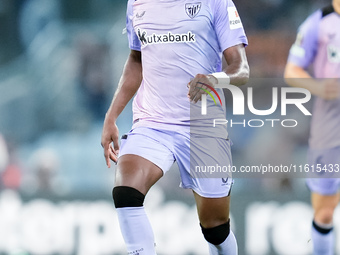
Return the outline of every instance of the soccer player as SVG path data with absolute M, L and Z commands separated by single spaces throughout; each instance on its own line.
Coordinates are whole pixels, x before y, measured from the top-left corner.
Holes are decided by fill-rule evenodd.
M 131 51 L 126 63 L 116 92 L 105 118 L 101 142 L 103 147 L 106 164 L 110 167 L 110 159 L 117 163 L 115 186 L 112 193 L 120 224 L 121 231 L 129 254 L 149 255 L 156 254 L 153 232 L 143 207 L 144 198 L 148 191 L 169 169 L 176 160 L 179 167 L 181 178 L 181 187 L 193 190 L 200 222 L 203 234 L 209 245 L 210 254 L 237 254 L 237 245 L 235 237 L 230 229 L 229 214 L 230 193 L 232 182 L 232 178 L 194 178 L 191 167 L 196 164 L 218 164 L 224 166 L 231 165 L 230 143 L 225 126 L 213 127 L 212 118 L 225 118 L 225 107 L 220 104 L 215 105 L 209 96 L 207 102 L 209 112 L 205 115 L 201 114 L 201 97 L 214 89 L 215 84 L 226 84 L 241 85 L 247 82 L 249 75 L 249 69 L 245 52 L 247 41 L 241 21 L 234 4 L 231 0 L 190 1 L 186 0 L 129 0 L 127 8 L 127 32 Z M 119 147 L 116 120 L 126 105 L 136 93 L 133 103 L 133 125 L 131 131 L 123 136 Z M 201 151 L 213 158 L 213 162 L 202 162 Z M 223 103 L 224 98 L 222 89 L 216 89 Z M 213 148 L 215 153 L 206 149 L 207 144 Z M 225 58 L 227 65 L 222 67 L 222 58 Z
M 318 10 L 309 17 L 300 27 L 298 32 L 297 39 L 291 49 L 285 71 L 285 77 L 286 81 L 289 85 L 308 89 L 315 97 L 309 142 L 308 163 L 311 165 L 325 167 L 322 175 L 330 177 L 330 170 L 337 168 L 340 161 L 340 101 L 339 97 L 340 87 L 340 0 L 333 0 L 332 5 L 323 9 Z M 307 183 L 311 191 L 311 200 L 314 211 L 314 218 L 312 226 L 312 237 L 314 254 L 319 255 L 329 255 L 334 254 L 333 214 L 340 197 L 339 192 L 340 178 L 308 178 Z M 310 64 L 314 65 L 313 77 L 306 71 Z

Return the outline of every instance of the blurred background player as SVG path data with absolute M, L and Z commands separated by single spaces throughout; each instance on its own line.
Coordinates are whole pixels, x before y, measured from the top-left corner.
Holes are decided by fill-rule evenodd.
M 291 49 L 285 71 L 285 78 L 287 83 L 292 86 L 306 88 L 315 96 L 309 143 L 308 164 L 313 165 L 321 164 L 321 167 L 325 167 L 320 177 L 326 177 L 333 168 L 337 168 L 340 161 L 340 101 L 339 97 L 340 85 L 340 0 L 333 0 L 332 5 L 319 10 L 314 13 L 300 26 L 296 41 Z M 330 255 L 334 254 L 334 244 L 333 217 L 334 211 L 339 201 L 339 192 L 340 178 L 309 178 L 306 182 L 311 191 L 311 200 L 314 211 L 314 217 L 312 229 L 312 237 L 314 254 L 319 255 Z M 313 71 L 313 76 L 307 71 L 310 64 L 314 65 Z
M 240 18 L 232 0 L 217 0 L 192 3 L 186 0 L 175 1 L 171 0 L 160 1 L 152 0 L 144 0 L 140 1 L 130 0 L 128 4 L 127 17 L 127 29 L 131 53 L 127 60 L 119 85 L 105 119 L 102 136 L 102 143 L 107 164 L 110 168 L 110 159 L 117 162 L 116 180 L 113 196 L 122 232 L 129 254 L 150 255 L 155 253 L 153 232 L 143 206 L 145 196 L 149 190 L 170 168 L 173 163 L 177 161 L 181 176 L 181 187 L 193 190 L 203 235 L 208 242 L 211 255 L 224 254 L 233 255 L 237 254 L 237 246 L 235 237 L 230 229 L 229 213 L 230 191 L 232 182 L 232 178 L 193 178 L 190 171 L 192 165 L 203 159 L 197 153 L 201 151 L 217 160 L 212 162 L 202 161 L 202 165 L 232 165 L 229 139 L 225 125 L 214 129 L 212 118 L 225 118 L 226 110 L 221 104 L 215 107 L 212 100 L 208 100 L 209 114 L 201 116 L 201 102 L 202 90 L 219 83 L 241 85 L 248 81 L 249 70 L 244 48 L 247 41 Z M 116 119 L 137 91 L 133 104 L 134 123 L 131 131 L 122 137 L 121 149 L 119 146 Z M 222 55 L 228 64 L 222 72 Z M 224 102 L 222 90 L 218 89 L 219 94 Z M 217 152 L 214 156 L 211 147 Z

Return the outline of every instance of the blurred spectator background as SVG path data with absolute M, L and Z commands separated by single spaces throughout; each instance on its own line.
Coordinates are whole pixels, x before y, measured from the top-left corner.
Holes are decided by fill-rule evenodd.
M 129 50 L 124 33 L 126 1 L 116 0 L 0 0 L 0 219 L 0 254 L 124 254 L 124 249 L 111 199 L 111 191 L 114 180 L 114 167 L 107 169 L 104 161 L 100 140 L 102 123 L 116 87 Z M 274 178 L 237 178 L 233 190 L 232 215 L 234 228 L 239 242 L 240 254 L 259 255 L 273 254 L 304 255 L 310 254 L 311 247 L 308 240 L 311 211 L 308 201 L 309 194 L 302 179 L 284 175 L 279 175 Z M 252 87 L 257 98 L 256 106 L 261 109 L 269 109 L 271 104 L 271 86 L 284 87 L 282 76 L 289 49 L 295 38 L 297 27 L 312 11 L 331 2 L 324 0 L 233 0 L 237 6 L 249 39 L 247 51 L 251 72 L 251 81 L 242 90 Z M 205 254 L 207 249 L 201 236 L 191 192 L 178 188 L 179 178 L 175 165 L 172 171 L 153 189 L 148 200 L 151 220 L 154 225 L 160 255 L 196 255 Z M 233 144 L 234 165 L 259 164 L 264 161 L 273 164 L 293 162 L 304 164 L 307 146 L 309 120 L 292 111 L 291 116 L 300 120 L 298 129 L 234 127 L 229 129 Z M 118 124 L 121 134 L 128 131 L 132 122 L 131 103 L 120 116 Z M 298 237 L 289 234 L 295 228 Z

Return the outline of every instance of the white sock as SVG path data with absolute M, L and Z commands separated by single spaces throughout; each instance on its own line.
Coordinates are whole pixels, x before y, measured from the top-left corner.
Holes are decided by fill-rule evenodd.
M 313 252 L 313 255 L 334 255 L 334 234 L 331 225 L 323 226 L 320 224 L 313 222 L 312 231 Z M 327 233 L 324 232 L 329 232 Z
M 222 243 L 218 245 L 215 245 L 208 242 L 209 246 L 210 255 L 236 255 L 238 254 L 238 250 L 237 243 L 236 239 L 232 231 L 230 229 L 230 232 L 226 240 Z
M 149 221 L 145 212 L 144 207 L 125 207 L 121 208 L 116 208 L 117 212 L 121 231 L 127 247 L 128 254 L 151 255 L 156 255 L 155 249 L 154 238 L 153 232 Z

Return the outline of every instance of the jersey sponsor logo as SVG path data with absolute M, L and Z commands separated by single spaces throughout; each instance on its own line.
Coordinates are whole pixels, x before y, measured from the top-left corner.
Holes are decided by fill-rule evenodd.
M 327 49 L 328 58 L 329 62 L 334 63 L 340 63 L 340 49 L 334 46 L 330 45 L 329 45 Z
M 182 34 L 174 34 L 171 32 L 169 32 L 165 34 L 157 34 L 153 33 L 153 34 L 148 36 L 146 31 L 143 31 L 139 29 L 138 28 L 137 35 L 143 46 L 145 46 L 151 44 L 173 43 L 196 42 L 195 35 L 195 34 L 190 31 L 188 33 Z
M 186 12 L 188 16 L 192 19 L 200 12 L 201 8 L 201 4 L 200 2 L 198 3 L 187 3 L 185 6 Z
M 228 7 L 228 15 L 229 19 L 230 29 L 235 29 L 242 28 L 243 26 L 241 20 L 237 11 L 236 7 L 232 6 L 234 7 Z

